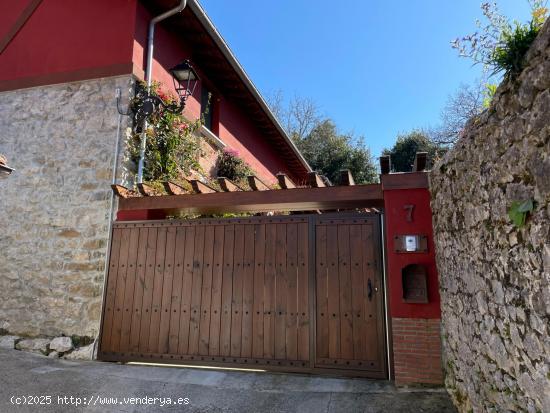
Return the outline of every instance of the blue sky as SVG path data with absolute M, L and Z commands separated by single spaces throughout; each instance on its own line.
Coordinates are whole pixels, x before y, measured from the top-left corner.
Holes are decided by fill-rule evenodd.
M 341 130 L 363 136 L 373 155 L 378 157 L 383 148 L 393 145 L 398 133 L 437 124 L 440 112 L 449 96 L 462 83 L 472 83 L 481 74 L 481 66 L 472 66 L 471 61 L 459 57 L 449 44 L 452 39 L 475 31 L 475 20 L 482 17 L 479 0 L 342 0 L 335 2 L 324 0 L 200 0 L 203 6 L 255 84 L 264 95 L 281 89 L 288 99 L 295 94 L 313 99 L 320 107 L 323 114 L 333 119 Z M 527 0 L 502 0 L 498 2 L 502 14 L 526 22 L 530 16 Z

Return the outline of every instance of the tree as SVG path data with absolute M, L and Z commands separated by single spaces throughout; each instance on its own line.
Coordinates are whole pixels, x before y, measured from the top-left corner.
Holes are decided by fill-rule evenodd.
M 414 163 L 415 156 L 417 152 L 428 152 L 428 168 L 432 165 L 434 160 L 439 158 L 445 152 L 444 148 L 430 140 L 425 131 L 415 130 L 406 134 L 398 135 L 397 140 L 392 148 L 383 150 L 383 155 L 390 155 L 392 168 L 393 172 L 407 172 L 411 171 Z
M 489 92 L 488 86 L 482 80 L 473 85 L 461 84 L 457 91 L 452 95 L 450 95 L 444 108 L 441 113 L 441 125 L 428 133 L 438 145 L 450 145 L 454 144 L 461 134 L 467 122 L 473 117 L 478 115 L 483 111 Z
M 366 147 L 362 138 L 355 139 L 350 135 L 338 133 L 337 129 L 333 121 L 326 119 L 313 128 L 309 134 L 303 138 L 295 138 L 296 145 L 314 170 L 325 176 L 333 183 L 338 183 L 341 169 L 349 169 L 357 183 L 369 183 L 376 182 L 377 178 L 377 170 L 373 162 L 369 149 Z
M 285 108 L 283 91 L 278 90 L 268 96 L 267 100 L 271 109 L 291 138 L 295 139 L 304 139 L 322 120 L 319 108 L 313 100 L 295 95 L 288 103 Z

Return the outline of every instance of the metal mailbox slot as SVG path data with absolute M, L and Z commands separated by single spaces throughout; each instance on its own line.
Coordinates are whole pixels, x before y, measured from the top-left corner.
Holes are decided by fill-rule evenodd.
M 411 264 L 402 269 L 403 300 L 408 303 L 428 303 L 427 284 L 427 271 L 425 265 Z

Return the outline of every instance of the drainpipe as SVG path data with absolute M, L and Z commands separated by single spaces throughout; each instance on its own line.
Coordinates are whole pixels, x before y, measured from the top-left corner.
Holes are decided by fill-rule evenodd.
M 165 19 L 182 11 L 187 6 L 187 0 L 180 0 L 179 5 L 174 8 L 169 10 L 164 13 L 157 16 L 152 19 L 149 24 L 147 54 L 147 59 L 145 76 L 148 92 L 150 91 L 152 80 L 152 67 L 154 43 L 154 32 L 156 24 Z M 146 145 L 146 138 L 147 122 L 145 121 L 141 136 L 140 149 L 140 156 L 138 166 L 138 170 L 137 183 L 143 183 L 143 177 L 144 161 Z

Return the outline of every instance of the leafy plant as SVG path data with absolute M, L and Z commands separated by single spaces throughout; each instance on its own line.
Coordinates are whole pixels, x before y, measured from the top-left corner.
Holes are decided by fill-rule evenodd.
M 482 12 L 488 23 L 483 26 L 479 20 L 475 21 L 478 29 L 475 33 L 456 39 L 450 45 L 459 51 L 460 56 L 471 58 L 475 64 L 481 63 L 488 69 L 492 69 L 492 75 L 503 72 L 505 76 L 513 78 L 519 74 L 523 68 L 525 55 L 547 18 L 548 10 L 546 6 L 547 0 L 530 0 L 532 20 L 526 24 L 515 21 L 512 25 L 506 17 L 499 13 L 496 2 L 492 3 L 486 2 L 481 5 Z
M 218 176 L 227 178 L 240 186 L 244 185 L 248 175 L 254 175 L 254 171 L 252 169 L 243 159 L 239 157 L 239 153 L 236 149 L 226 148 L 219 154 L 217 162 Z
M 486 84 L 485 86 L 483 104 L 482 104 L 485 109 L 489 107 L 496 92 L 498 85 L 494 84 Z
M 194 134 L 201 125 L 200 121 L 190 122 L 181 114 L 174 114 L 161 109 L 148 118 L 148 125 L 145 131 L 147 137 L 144 164 L 144 180 L 149 181 L 172 180 L 182 175 L 186 176 L 193 170 L 202 171 L 199 161 L 202 151 L 199 138 Z M 139 150 L 141 139 L 141 125 L 136 125 L 132 138 L 131 153 L 132 159 L 137 163 L 139 159 Z M 173 103 L 177 98 L 171 94 L 167 94 L 162 91 L 160 83 L 154 82 L 149 92 L 157 96 L 168 104 Z M 137 87 L 136 95 L 132 103 L 133 107 L 138 107 L 145 96 L 146 86 L 141 82 Z
M 534 207 L 534 203 L 532 199 L 530 199 L 523 201 L 513 201 L 508 211 L 508 215 L 509 217 L 516 227 L 520 228 L 524 226 L 526 219 L 527 215 L 533 211 Z

